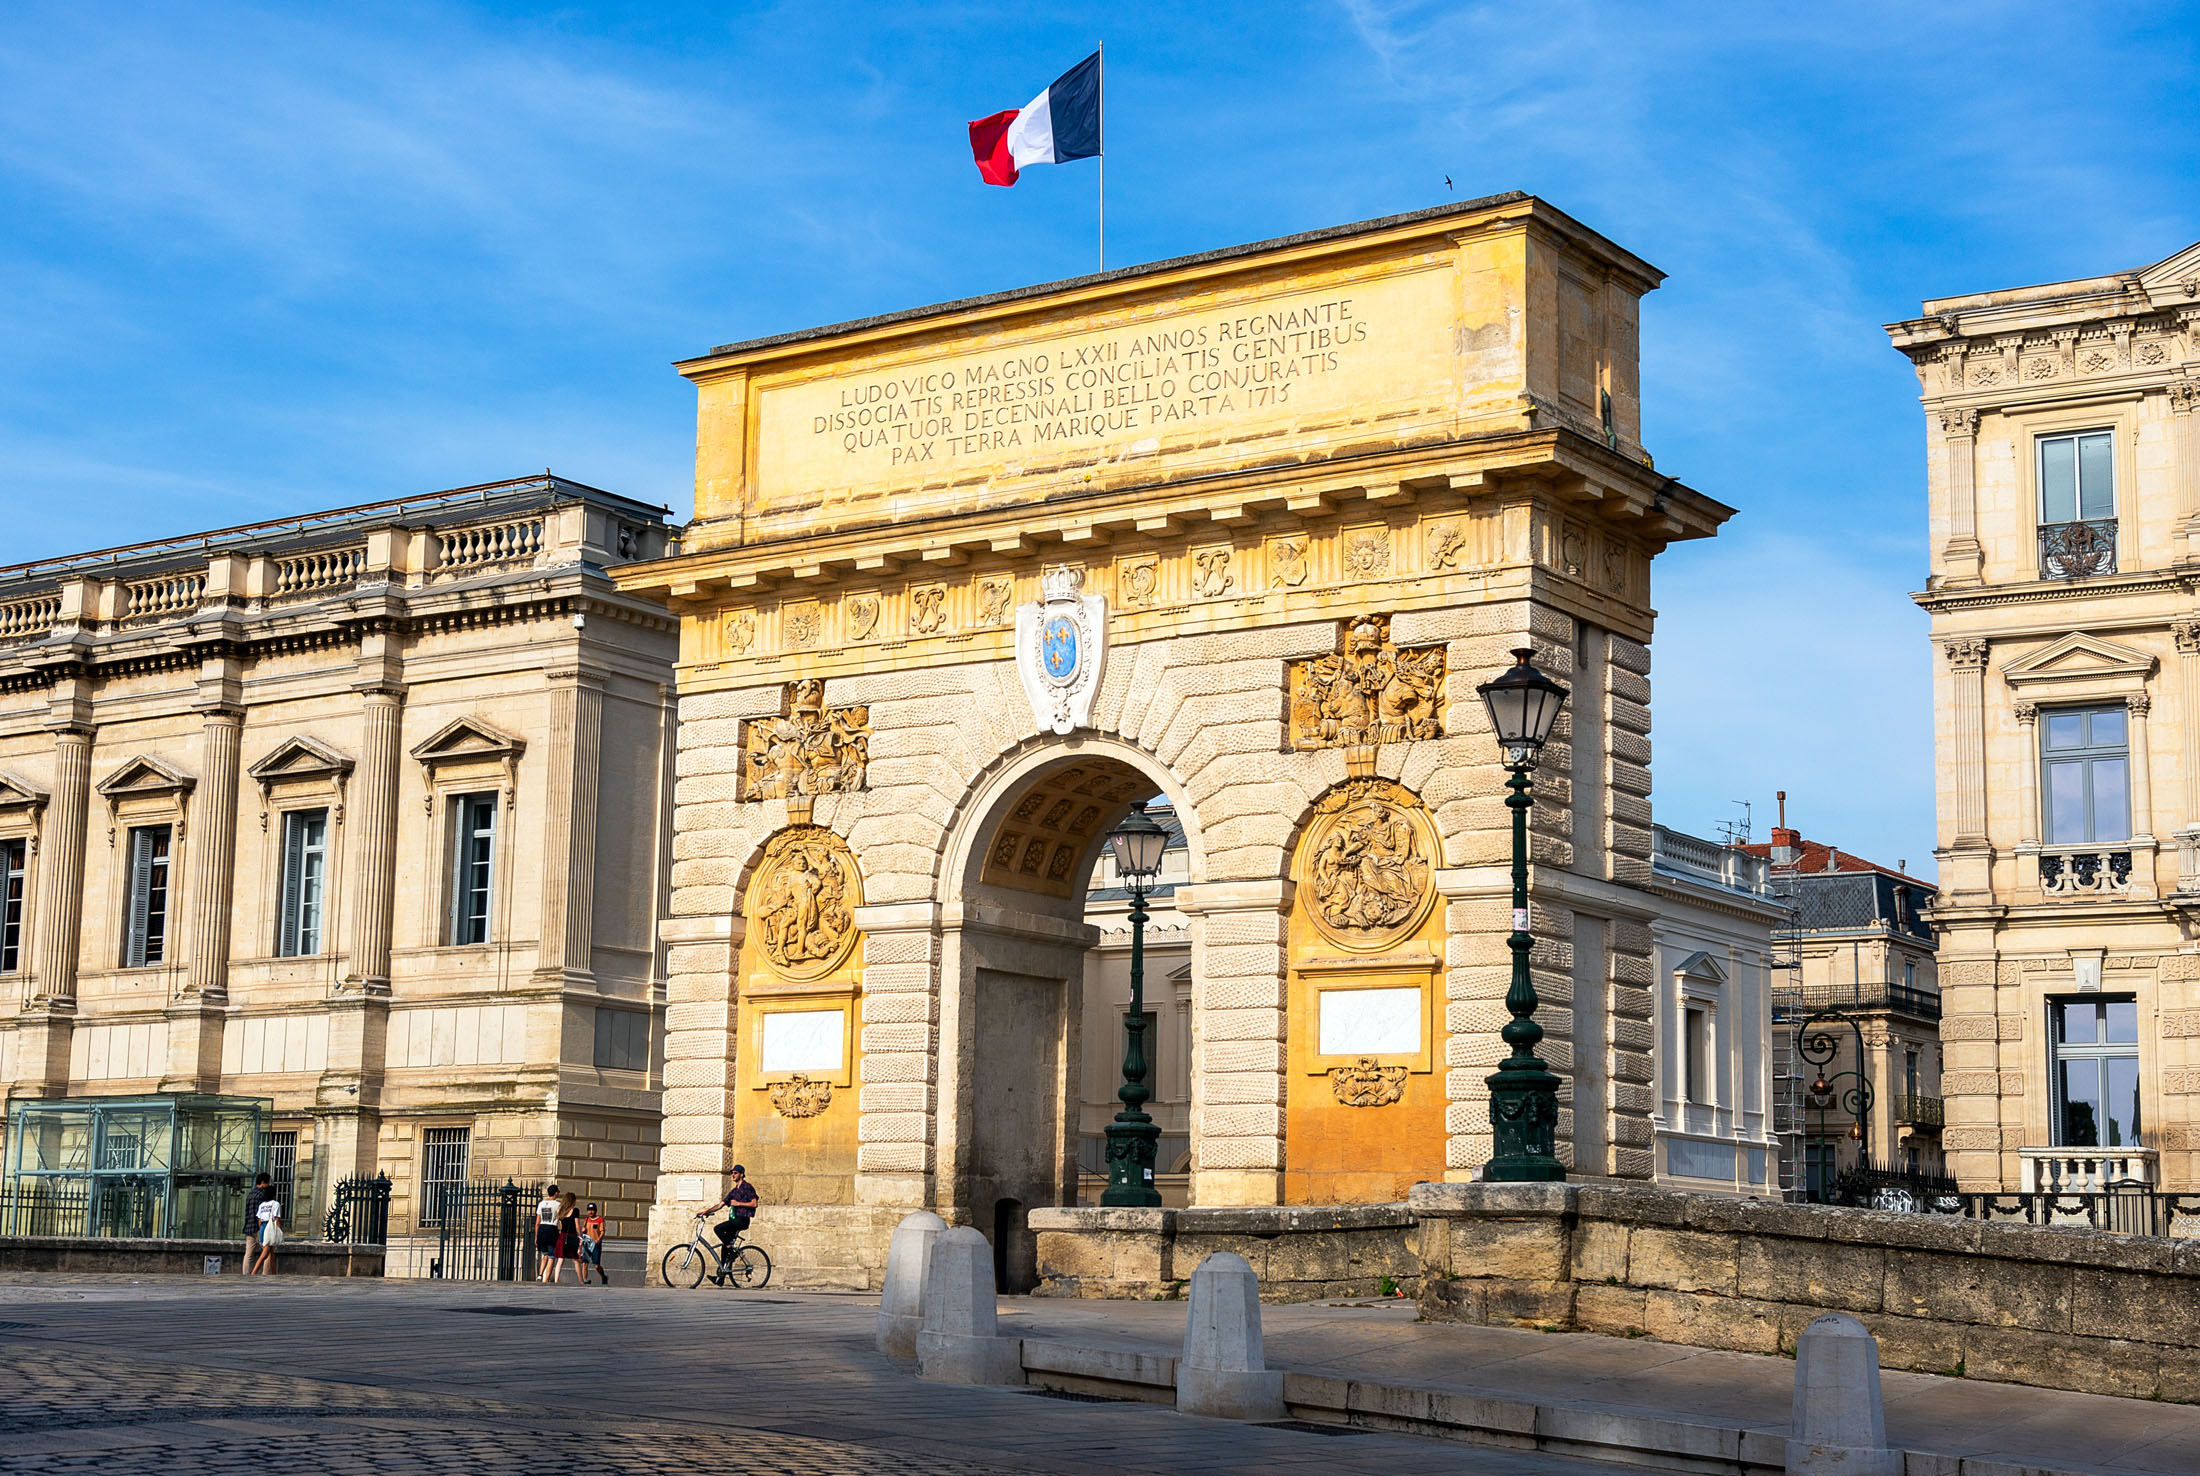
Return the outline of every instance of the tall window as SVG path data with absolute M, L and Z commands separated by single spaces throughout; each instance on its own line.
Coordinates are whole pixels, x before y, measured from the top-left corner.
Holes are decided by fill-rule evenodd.
M 1906 1047 L 1904 1054 L 1904 1072 L 1905 1096 L 1914 1099 L 1920 1096 L 1920 1058 L 1918 1050 Z
M 2041 438 L 2038 442 L 2040 502 L 2040 523 L 2048 525 L 2115 517 L 2112 435 L 2105 431 Z
M 2068 844 L 2123 841 L 2130 836 L 2126 708 L 2112 707 L 2043 712 L 2040 719 L 2049 844 Z
M 421 1226 L 441 1225 L 452 1207 L 452 1202 L 462 1191 L 467 1177 L 470 1128 L 460 1127 L 432 1127 L 424 1130 L 421 1182 L 422 1196 L 417 1222 Z
M 307 1218 L 305 1208 L 295 1203 L 296 1173 L 299 1134 L 296 1130 L 268 1131 L 263 1135 L 264 1167 L 270 1176 L 271 1186 L 282 1205 L 284 1219 L 294 1225 L 305 1225 Z
M 651 1015 L 642 1011 L 599 1008 L 595 1016 L 595 1041 L 594 1062 L 598 1068 L 646 1072 L 649 1062 Z
M 19 968 L 24 907 L 27 843 L 23 837 L 0 842 L 0 973 L 16 972 Z
M 448 942 L 455 945 L 481 944 L 488 942 L 498 796 L 494 792 L 456 796 L 450 802 L 452 849 Z
M 1689 1007 L 1684 1010 L 1683 1048 L 1684 1054 L 1684 1080 L 1686 1099 L 1691 1104 L 1705 1105 L 1709 1103 L 1710 1016 L 1708 1009 Z
M 2138 1146 L 2140 1137 L 2137 1007 L 2133 999 L 2093 998 L 2050 1001 L 2057 1138 L 2055 1146 L 2113 1148 Z
M 324 898 L 326 884 L 328 810 L 290 811 L 284 818 L 284 842 L 278 954 L 287 957 L 315 955 L 322 951 Z
M 131 829 L 127 853 L 129 866 L 123 956 L 124 967 L 142 967 L 159 963 L 164 959 L 168 915 L 171 826 L 159 825 Z

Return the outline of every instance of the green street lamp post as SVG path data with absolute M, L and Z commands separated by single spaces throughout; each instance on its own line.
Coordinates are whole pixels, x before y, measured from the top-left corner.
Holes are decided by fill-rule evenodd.
M 1568 692 L 1531 665 L 1532 649 L 1515 648 L 1516 664 L 1479 688 L 1511 776 L 1506 804 L 1512 816 L 1512 972 L 1504 1004 L 1513 1017 L 1500 1032 L 1512 1053 L 1488 1079 L 1495 1152 L 1483 1171 L 1486 1182 L 1557 1181 L 1565 1179 L 1565 1168 L 1555 1155 L 1558 1079 L 1534 1052 L 1544 1033 L 1533 1017 L 1539 1002 L 1530 975 L 1531 934 L 1527 901 L 1527 814 L 1533 803 L 1529 779 Z
M 1159 1128 L 1143 1107 L 1152 1094 L 1144 1083 L 1148 1067 L 1145 1042 L 1146 1020 L 1143 1004 L 1143 929 L 1148 916 L 1145 899 L 1157 880 L 1168 838 L 1167 831 L 1146 815 L 1142 800 L 1108 838 L 1123 885 L 1129 893 L 1132 942 L 1130 971 L 1131 1001 L 1125 1018 L 1126 1042 L 1122 1085 L 1116 1093 L 1124 1105 L 1106 1129 L 1109 1182 L 1101 1197 L 1101 1205 L 1121 1207 L 1158 1207 L 1163 1203 L 1154 1181 Z
M 1859 1172 L 1871 1170 L 1869 1125 L 1876 1094 L 1865 1072 L 1864 1040 L 1858 1020 L 1838 1009 L 1821 1009 L 1808 1016 L 1795 1029 L 1797 1055 L 1819 1069 L 1807 1090 L 1807 1103 L 1816 1131 L 1812 1134 L 1818 1149 L 1818 1166 L 1806 1184 L 1806 1193 L 1819 1202 L 1833 1203 L 1839 1198 L 1838 1139 L 1828 1128 L 1827 1115 L 1837 1107 L 1851 1119 L 1845 1136 L 1857 1144 Z M 1857 1070 L 1828 1071 L 1839 1052 L 1839 1039 L 1828 1031 L 1834 1023 L 1847 1025 L 1854 1038 Z

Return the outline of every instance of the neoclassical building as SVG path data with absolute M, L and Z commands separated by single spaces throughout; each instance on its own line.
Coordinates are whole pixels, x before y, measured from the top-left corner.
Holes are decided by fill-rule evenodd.
M 1502 1054 L 1510 838 L 1499 759 L 1474 689 L 1524 647 L 1574 693 L 1537 781 L 1532 914 L 1547 1057 L 1568 1082 L 1559 1131 L 1578 1175 L 1652 1176 L 1657 995 L 1648 770 L 1652 559 L 1673 540 L 1711 536 L 1731 511 L 1654 468 L 1640 438 L 1637 300 L 1660 280 L 1651 266 L 1540 200 L 1515 194 L 715 349 L 680 366 L 699 391 L 696 515 L 679 556 L 618 572 L 623 589 L 672 603 L 681 625 L 662 1170 L 652 1237 L 676 1237 L 737 1158 L 763 1181 L 775 1259 L 810 1284 L 872 1282 L 892 1223 L 918 1205 L 987 1231 L 1011 1286 L 1029 1280 L 1031 1209 L 1076 1202 L 1089 954 L 1104 938 L 1086 911 L 1096 852 L 1132 802 L 1165 796 L 1185 839 L 1170 903 L 1185 929 L 1183 1191 L 1193 1204 L 1245 1206 L 1393 1201 L 1414 1181 L 1471 1176 L 1491 1152 L 1484 1080 Z
M 2135 1177 L 2185 1191 L 2200 1186 L 2200 934 L 2200 607 L 2193 596 L 2200 573 L 2200 245 L 2143 268 L 2087 279 L 1937 299 L 1888 332 L 1917 368 L 1927 420 L 1931 574 L 1918 599 L 1933 621 L 1938 792 L 1940 977 L 1947 1165 L 1966 1190 L 2097 1183 Z
M 614 588 L 606 567 L 666 551 L 665 511 L 547 475 L 0 569 L 0 1090 L 9 1099 L 217 1092 L 273 1102 L 269 1163 L 291 1189 L 293 1225 L 311 1225 L 337 1177 L 386 1172 L 394 1182 L 393 1231 L 404 1241 L 434 1231 L 435 1187 L 471 1178 L 562 1179 L 606 1205 L 617 1237 L 639 1239 L 656 1172 L 662 956 L 652 930 L 670 865 L 658 842 L 669 797 L 675 627 L 661 606 Z

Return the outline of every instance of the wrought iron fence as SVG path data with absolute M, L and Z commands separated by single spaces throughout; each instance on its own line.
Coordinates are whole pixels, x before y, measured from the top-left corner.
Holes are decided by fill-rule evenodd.
M 1837 1203 L 1882 1210 L 1952 1217 L 1990 1223 L 2021 1224 L 2050 1228 L 2083 1228 L 2107 1233 L 2200 1240 L 2200 1194 L 2169 1193 L 2136 1181 L 2112 1186 L 2102 1192 L 1960 1192 L 1950 1180 L 1854 1171 L 1841 1177 L 1836 1195 Z
M 0 1185 L 0 1234 L 15 1236 L 86 1236 L 92 1206 L 89 1180 L 43 1181 L 24 1179 Z
M 492 1181 L 470 1181 L 437 1185 L 438 1253 L 430 1268 L 431 1277 L 475 1281 L 524 1281 L 530 1275 L 532 1214 L 522 1214 L 534 1195 L 508 1180 L 500 1185 Z
M 373 1245 L 386 1245 L 388 1241 L 388 1222 L 392 1185 L 386 1174 L 370 1179 L 360 1175 L 347 1178 L 335 1185 L 332 1204 L 324 1224 L 326 1238 L 331 1242 Z
M 1897 1123 L 1927 1129 L 1939 1130 L 1945 1126 L 1945 1100 L 1939 1096 L 1906 1095 L 1896 1098 L 1893 1117 Z

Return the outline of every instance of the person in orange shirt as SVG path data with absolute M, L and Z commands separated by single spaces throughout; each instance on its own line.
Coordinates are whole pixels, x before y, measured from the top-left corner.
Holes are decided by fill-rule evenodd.
M 600 1284 L 608 1285 L 608 1276 L 603 1267 L 601 1257 L 606 1231 L 606 1224 L 597 1204 L 592 1202 L 588 1204 L 580 1225 L 581 1241 L 580 1277 L 583 1284 L 587 1282 L 590 1269 L 594 1270 Z

